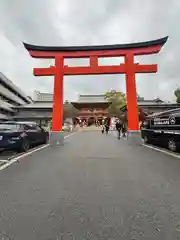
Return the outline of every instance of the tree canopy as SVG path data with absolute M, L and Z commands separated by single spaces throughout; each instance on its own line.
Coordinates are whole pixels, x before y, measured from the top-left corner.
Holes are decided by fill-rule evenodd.
M 174 95 L 176 96 L 176 103 L 180 103 L 180 87 L 179 87 L 174 91 Z
M 118 117 L 122 120 L 126 122 L 127 120 L 127 111 L 124 112 L 120 111 L 120 107 L 121 108 L 124 106 L 126 106 L 126 98 L 125 93 L 113 90 L 105 93 L 105 99 L 106 99 L 112 102 L 112 103 L 108 109 L 108 112 L 110 116 L 114 116 Z M 147 114 L 143 111 L 144 110 L 139 107 L 139 119 L 140 121 L 145 118 L 143 117 Z M 140 100 L 144 100 L 143 96 L 142 98 L 137 92 L 137 99 Z
M 124 105 L 126 104 L 126 98 L 124 93 L 120 91 L 112 90 L 105 93 L 105 99 L 113 103 L 109 106 L 108 111 L 109 115 L 112 116 L 119 116 L 120 112 L 120 108 Z
M 78 112 L 80 112 L 75 108 L 74 107 L 70 102 L 66 100 L 63 107 L 64 108 L 63 111 L 63 119 L 65 120 L 67 118 L 74 118 L 78 116 Z

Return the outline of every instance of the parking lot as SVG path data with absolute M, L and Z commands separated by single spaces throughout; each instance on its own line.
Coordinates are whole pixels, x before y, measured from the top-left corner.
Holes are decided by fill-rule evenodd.
M 25 153 L 23 152 L 24 153 L 19 153 L 15 151 L 0 151 L 0 166 L 7 162 L 8 161 L 23 154 Z M 38 145 L 34 147 L 29 150 L 30 151 L 32 151 L 43 146 L 44 145 Z M 68 135 L 72 133 L 68 132 L 63 132 L 64 136 L 66 137 Z
M 18 153 L 15 151 L 1 151 L 0 154 L 0 166 L 14 158 L 22 155 L 26 153 L 22 152 L 24 153 Z M 30 152 L 43 146 L 44 145 L 38 145 L 34 147 L 29 150 L 28 152 Z
M 10 159 L 18 154 L 20 154 L 14 151 L 3 151 L 1 152 L 0 153 L 0 161 L 6 160 Z

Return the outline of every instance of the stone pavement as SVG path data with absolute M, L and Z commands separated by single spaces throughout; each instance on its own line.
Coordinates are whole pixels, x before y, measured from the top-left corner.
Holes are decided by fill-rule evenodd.
M 63 147 L 49 147 L 26 157 L 16 164 L 0 172 L 0 239 L 27 240 L 55 240 L 59 239 L 68 240 L 85 240 L 89 239 L 96 240 L 103 239 L 124 240 L 141 239 L 154 240 L 173 240 L 180 239 L 180 163 L 177 159 L 141 146 L 137 147 L 129 146 L 127 141 L 120 141 L 110 134 L 106 136 L 97 131 L 85 131 L 76 133 L 67 139 Z

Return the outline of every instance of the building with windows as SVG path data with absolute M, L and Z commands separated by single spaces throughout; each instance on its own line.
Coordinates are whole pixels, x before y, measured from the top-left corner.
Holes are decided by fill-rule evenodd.
M 180 108 L 180 104 L 175 103 L 165 102 L 158 98 L 151 100 L 146 100 L 143 98 L 139 98 L 137 99 L 138 105 L 142 110 L 148 114 L 156 113 L 165 111 L 173 109 Z M 124 112 L 127 110 L 127 106 L 125 104 L 120 110 Z
M 39 124 L 46 126 L 48 125 L 52 118 L 53 102 L 53 94 L 49 93 L 43 93 L 36 91 L 34 91 L 33 101 L 30 103 L 18 106 L 15 107 L 16 111 L 16 113 L 14 117 L 13 115 L 13 119 L 19 121 L 34 121 L 38 123 Z
M 13 117 L 15 120 L 19 120 L 24 121 L 24 120 L 31 121 L 36 121 L 38 124 L 47 125 L 52 118 L 53 100 L 53 94 L 47 93 L 41 93 L 37 91 L 34 92 L 33 102 L 29 104 L 18 106 L 16 107 L 17 111 L 16 115 Z M 104 99 L 104 95 L 81 95 L 80 94 L 78 102 L 74 102 L 70 103 L 77 109 L 80 110 L 79 115 L 78 117 L 82 120 L 94 122 L 98 120 L 100 120 L 101 121 L 104 116 L 107 116 L 107 109 L 110 103 Z
M 34 95 L 33 98 L 34 102 L 53 102 L 53 94 L 49 93 L 43 93 L 38 91 L 34 91 Z
M 16 107 L 27 104 L 29 104 L 33 101 L 15 85 L 4 75 L 0 72 L 0 120 L 6 120 L 11 119 L 14 114 L 16 114 Z
M 27 121 L 35 121 L 39 124 L 46 125 L 50 122 L 52 118 L 53 102 L 53 94 L 49 93 L 43 93 L 35 91 L 34 93 L 33 100 L 29 103 L 21 105 L 14 106 L 14 110 L 15 112 L 13 118 L 14 120 Z M 97 120 L 101 121 L 104 116 L 105 118 L 108 114 L 107 109 L 111 103 L 105 100 L 103 95 L 80 95 L 78 101 L 71 103 L 75 108 L 79 110 L 78 118 L 82 120 L 88 122 L 88 121 L 93 123 Z M 138 98 L 138 106 L 142 108 L 146 112 L 149 114 L 177 108 L 179 108 L 180 106 L 179 104 L 171 103 L 166 103 L 159 99 L 150 100 L 146 100 L 143 98 Z M 125 105 L 122 110 L 124 111 L 127 107 Z

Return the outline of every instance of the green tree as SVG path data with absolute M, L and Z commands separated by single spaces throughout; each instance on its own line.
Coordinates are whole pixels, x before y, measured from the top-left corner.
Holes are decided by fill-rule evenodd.
M 74 107 L 71 103 L 66 100 L 63 107 L 63 119 L 65 120 L 67 118 L 74 118 L 78 116 L 79 111 L 75 108 Z
M 176 96 L 176 102 L 179 103 L 180 103 L 180 87 L 178 88 L 174 91 L 174 95 Z
M 105 99 L 111 102 L 112 104 L 109 106 L 108 111 L 109 115 L 112 116 L 119 116 L 120 114 L 120 108 L 124 105 L 126 104 L 126 98 L 124 93 L 120 91 L 112 90 L 105 93 Z
M 121 111 L 123 112 L 119 111 L 121 112 L 120 117 L 122 120 L 126 122 L 127 120 L 127 105 L 125 102 L 124 106 L 124 110 Z M 141 122 L 144 118 L 145 114 L 146 114 L 142 108 L 138 106 L 138 111 L 139 119 Z M 144 99 L 144 97 L 140 96 L 137 92 L 137 101 L 143 101 Z M 160 101 L 162 100 L 157 99 Z

